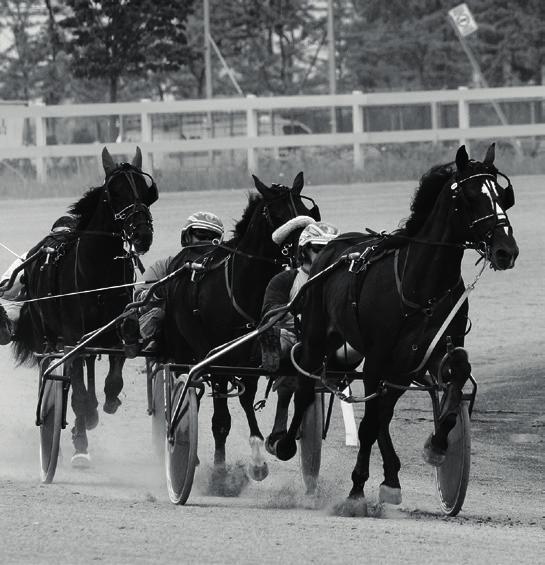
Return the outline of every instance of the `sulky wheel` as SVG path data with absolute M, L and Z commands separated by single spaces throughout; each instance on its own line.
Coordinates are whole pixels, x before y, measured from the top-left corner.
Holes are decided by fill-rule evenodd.
M 469 479 L 471 452 L 470 421 L 467 401 L 463 401 L 458 409 L 456 424 L 448 436 L 448 447 L 445 461 L 436 470 L 436 484 L 442 510 L 447 516 L 456 516 L 462 508 L 465 497 Z
M 165 463 L 168 492 L 171 502 L 175 504 L 185 504 L 191 491 L 197 460 L 198 430 L 198 407 L 195 388 L 189 387 L 182 408 L 182 416 L 176 427 L 173 442 L 169 442 L 168 438 L 165 438 Z M 173 410 L 182 391 L 184 381 L 180 380 L 172 387 L 172 404 Z
M 41 408 L 40 445 L 41 479 L 43 483 L 52 483 L 56 470 L 59 452 L 63 415 L 63 382 L 58 380 L 46 380 Z
M 316 393 L 314 402 L 306 411 L 300 428 L 299 441 L 300 460 L 302 477 L 308 495 L 315 492 L 317 485 L 319 475 L 321 460 L 321 454 L 323 423 L 323 410 L 322 399 L 323 393 Z
M 156 454 L 162 458 L 164 455 L 166 432 L 164 384 L 164 371 L 157 371 L 151 379 L 152 385 L 152 443 Z

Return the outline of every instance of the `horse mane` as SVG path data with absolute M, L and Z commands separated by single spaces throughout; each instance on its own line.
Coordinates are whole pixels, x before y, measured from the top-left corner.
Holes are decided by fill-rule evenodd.
M 455 173 L 454 163 L 446 163 L 448 164 L 437 165 L 433 167 L 421 177 L 419 185 L 415 192 L 410 205 L 411 214 L 400 227 L 402 232 L 408 236 L 414 236 L 421 228 L 429 216 L 435 204 L 441 190 L 447 181 Z
M 260 194 L 252 193 L 248 193 L 248 203 L 242 215 L 241 219 L 236 222 L 233 232 L 234 236 L 231 241 L 235 242 L 241 239 L 246 234 L 255 211 L 259 205 L 263 202 L 263 198 Z
M 69 207 L 68 212 L 76 218 L 77 223 L 76 230 L 82 230 L 86 228 L 97 208 L 101 197 L 102 186 L 100 187 L 93 187 L 86 191 L 82 198 Z

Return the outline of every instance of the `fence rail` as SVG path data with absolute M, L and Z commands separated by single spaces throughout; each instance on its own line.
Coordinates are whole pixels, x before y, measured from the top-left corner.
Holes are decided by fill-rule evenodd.
M 542 106 L 545 100 L 545 86 L 515 87 L 408 92 L 369 93 L 355 92 L 351 94 L 278 97 L 258 97 L 160 102 L 138 102 L 107 104 L 84 104 L 49 106 L 0 106 L 0 120 L 28 120 L 34 124 L 34 144 L 26 145 L 4 139 L 0 146 L 0 159 L 35 159 L 38 179 L 45 180 L 47 173 L 46 158 L 97 156 L 100 152 L 96 143 L 47 144 L 47 119 L 139 115 L 139 145 L 143 151 L 146 169 L 152 168 L 154 154 L 244 150 L 247 154 L 247 166 L 250 171 L 257 170 L 259 150 L 265 148 L 323 146 L 352 146 L 354 168 L 364 168 L 364 146 L 377 144 L 454 141 L 466 144 L 469 140 L 488 139 L 513 139 L 529 136 L 545 136 L 545 123 L 532 112 L 532 119 L 525 123 L 509 125 L 472 125 L 471 106 L 490 103 L 525 102 Z M 306 110 L 310 112 L 328 108 L 345 109 L 351 114 L 351 131 L 286 135 L 260 133 L 260 113 L 287 110 Z M 244 135 L 214 137 L 210 127 L 203 129 L 201 139 L 154 139 L 153 117 L 168 114 L 202 114 L 210 116 L 219 113 L 234 114 L 245 114 Z M 366 131 L 365 113 L 377 107 L 416 107 L 417 111 L 429 112 L 430 127 L 418 129 L 392 129 L 381 131 Z M 441 106 L 454 106 L 458 127 L 446 127 L 438 117 Z M 111 154 L 133 154 L 135 143 L 126 142 L 108 144 Z

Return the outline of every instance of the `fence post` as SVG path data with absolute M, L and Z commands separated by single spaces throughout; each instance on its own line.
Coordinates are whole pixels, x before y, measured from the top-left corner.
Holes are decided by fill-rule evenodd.
M 435 137 L 432 143 L 435 147 L 438 143 L 437 136 L 437 131 L 439 127 L 439 111 L 437 102 L 434 101 L 430 103 L 431 123 L 431 128 L 435 135 Z
M 465 97 L 465 91 L 469 90 L 465 86 L 461 86 L 457 88 L 459 92 L 458 109 L 458 127 L 461 129 L 469 129 L 469 105 Z M 468 141 L 465 136 L 461 135 L 459 141 L 459 145 L 465 145 L 468 152 L 470 152 Z
M 364 114 L 364 109 L 359 99 L 363 92 L 356 90 L 352 92 L 354 99 L 352 108 L 353 124 L 353 130 L 354 136 L 364 132 L 363 124 Z M 362 144 L 355 138 L 353 146 L 353 161 L 354 169 L 362 171 L 364 168 L 364 161 Z
M 141 140 L 143 144 L 152 143 L 152 126 L 151 115 L 145 111 L 141 113 Z M 142 169 L 148 171 L 153 177 L 153 152 L 145 150 L 142 155 L 143 157 Z
M 251 106 L 252 99 L 255 99 L 255 95 L 249 93 L 246 97 L 249 105 L 246 111 L 247 117 L 247 135 L 248 139 L 256 138 L 258 135 L 258 127 L 257 110 Z M 257 166 L 258 162 L 257 155 L 257 149 L 253 146 L 247 148 L 247 164 L 248 170 L 252 173 L 257 172 Z
M 47 145 L 46 126 L 46 118 L 40 115 L 38 115 L 35 122 L 36 138 L 36 147 L 44 147 Z M 46 182 L 47 178 L 47 170 L 45 158 L 39 155 L 36 159 L 36 173 L 38 182 Z

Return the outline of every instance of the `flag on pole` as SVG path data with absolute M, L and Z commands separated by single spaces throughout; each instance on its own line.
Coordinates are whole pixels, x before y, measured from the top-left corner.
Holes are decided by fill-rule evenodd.
M 477 30 L 478 26 L 471 12 L 466 3 L 462 3 L 449 10 L 448 14 L 455 26 L 461 36 L 466 37 Z

